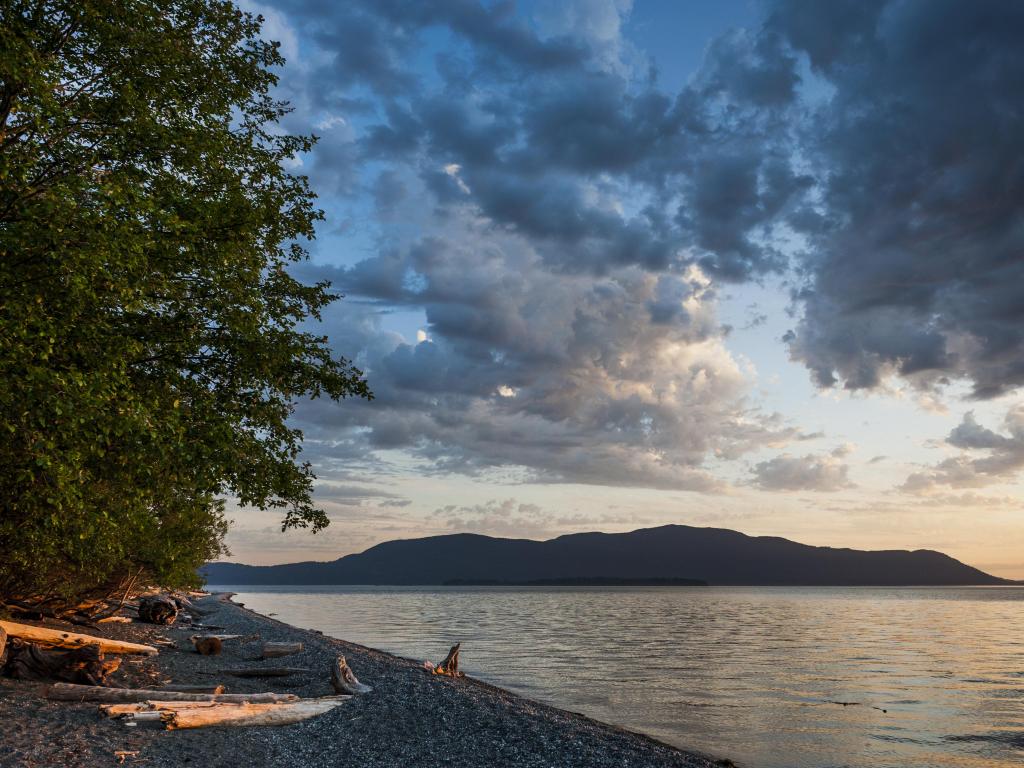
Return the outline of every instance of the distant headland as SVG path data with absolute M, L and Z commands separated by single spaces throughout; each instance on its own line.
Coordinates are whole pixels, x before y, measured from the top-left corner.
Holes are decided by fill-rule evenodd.
M 208 564 L 201 570 L 210 584 L 395 585 L 473 584 L 592 585 L 672 583 L 765 586 L 911 586 L 1000 585 L 1013 583 L 986 573 L 939 552 L 928 550 L 895 550 L 873 551 L 811 546 L 777 537 L 755 537 L 725 529 L 670 525 L 621 533 L 575 533 L 544 541 L 496 538 L 475 534 L 456 534 L 386 542 L 330 562 L 303 562 L 270 566 L 256 566 L 220 562 Z

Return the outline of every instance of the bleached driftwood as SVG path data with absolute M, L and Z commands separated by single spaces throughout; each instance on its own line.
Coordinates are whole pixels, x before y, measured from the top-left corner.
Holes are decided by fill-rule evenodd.
M 373 689 L 370 686 L 360 683 L 348 665 L 344 656 L 339 656 L 332 668 L 331 678 L 331 682 L 334 689 L 338 694 L 347 694 L 352 695 L 369 692 Z
M 131 618 L 126 616 L 110 616 L 98 619 L 95 622 L 99 624 L 110 623 L 123 623 L 125 624 L 133 622 Z
M 165 721 L 168 730 L 192 728 L 228 726 L 272 726 L 292 724 L 323 714 L 343 704 L 350 696 L 335 696 L 301 700 L 287 704 L 258 704 L 220 705 L 208 708 L 193 708 L 170 711 L 170 718 Z
M 56 683 L 47 690 L 46 697 L 52 700 L 90 702 L 126 703 L 155 700 L 204 702 L 239 702 L 284 703 L 297 701 L 299 697 L 293 694 L 274 693 L 224 694 L 190 693 L 156 689 L 129 689 L 76 685 L 65 683 Z
M 153 655 L 158 653 L 158 649 L 152 646 L 139 644 L 100 637 L 4 621 L 0 621 L 0 628 L 4 629 L 9 637 L 15 637 L 38 644 L 72 648 L 95 644 L 105 653 L 122 654 L 138 654 Z
M 256 667 L 248 668 L 224 670 L 219 670 L 217 674 L 225 674 L 237 677 L 282 677 L 300 673 L 307 673 L 312 670 L 305 668 L 281 667 L 268 667 L 264 668 Z
M 300 653 L 303 649 L 303 643 L 299 642 L 264 642 L 262 649 L 262 658 L 275 658 Z
M 350 697 L 346 696 L 335 696 L 315 699 L 300 700 L 292 703 L 247 703 L 152 701 L 132 703 L 104 705 L 99 708 L 110 718 L 126 718 L 133 722 L 163 721 L 169 729 L 227 726 L 283 725 L 301 721 L 334 709 Z

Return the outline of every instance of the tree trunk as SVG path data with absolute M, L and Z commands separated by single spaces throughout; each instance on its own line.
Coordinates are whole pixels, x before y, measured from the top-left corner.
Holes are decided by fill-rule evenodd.
M 10 677 L 23 680 L 60 680 L 90 686 L 99 686 L 103 684 L 107 676 L 115 671 L 122 661 L 118 658 L 106 660 L 98 645 L 89 645 L 65 651 L 45 650 L 39 646 L 16 639 L 12 645 L 2 672 Z
M 46 697 L 52 700 L 73 701 L 88 701 L 112 703 L 140 702 L 153 700 L 168 701 L 287 703 L 296 701 L 300 698 L 293 694 L 271 693 L 229 694 L 183 693 L 159 689 L 128 689 L 74 685 L 66 683 L 56 683 L 47 690 Z
M 34 643 L 72 648 L 95 644 L 105 653 L 124 654 L 140 654 L 153 655 L 158 653 L 158 649 L 151 646 L 121 641 L 95 636 L 57 630 L 5 621 L 0 621 L 0 628 L 4 629 L 9 637 L 15 637 Z
M 178 607 L 172 599 L 162 595 L 140 597 L 139 604 L 139 616 L 141 621 L 161 625 L 169 625 L 174 623 L 178 613 Z
M 331 680 L 332 685 L 336 693 L 353 695 L 355 694 L 366 693 L 372 690 L 370 686 L 360 683 L 348 665 L 344 656 L 339 656 L 336 661 L 332 669 Z
M 290 655 L 301 652 L 304 646 L 302 642 L 264 642 L 262 649 L 262 658 L 275 658 Z

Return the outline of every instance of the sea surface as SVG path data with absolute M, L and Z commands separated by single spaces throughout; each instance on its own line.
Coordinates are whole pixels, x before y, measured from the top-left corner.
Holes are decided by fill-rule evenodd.
M 679 747 L 731 759 L 746 768 L 960 766 L 1003 768 L 1024 766 L 1024 588 L 944 588 L 454 587 L 448 588 L 223 586 L 249 607 L 289 623 L 418 660 L 440 661 L 454 642 L 462 641 L 461 666 L 468 674 L 541 701 L 648 734 Z

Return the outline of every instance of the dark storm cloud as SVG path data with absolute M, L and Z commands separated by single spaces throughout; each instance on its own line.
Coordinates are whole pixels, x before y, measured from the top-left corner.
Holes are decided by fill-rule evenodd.
M 780 49 L 777 35 L 733 34 L 709 47 L 705 71 L 678 94 L 666 94 L 649 83 L 637 89 L 634 79 L 607 59 L 614 40 L 587 38 L 585 28 L 546 37 L 517 16 L 510 4 L 484 6 L 476 2 L 392 2 L 304 3 L 287 11 L 322 49 L 311 74 L 287 85 L 301 93 L 292 100 L 323 110 L 367 94 L 378 99 L 377 117 L 367 121 L 355 143 L 326 136 L 315 152 L 314 180 L 324 180 L 334 169 L 339 192 L 350 191 L 355 152 L 364 158 L 414 166 L 440 206 L 470 205 L 496 224 L 530 236 L 545 259 L 557 270 L 597 272 L 631 263 L 658 270 L 699 262 L 715 276 L 734 281 L 782 269 L 786 264 L 772 244 L 778 214 L 799 202 L 808 185 L 784 152 L 786 119 L 799 79 L 795 59 Z M 577 19 L 606 18 L 616 7 L 599 1 L 579 4 Z M 459 165 L 461 185 L 441 169 Z M 442 39 L 430 65 L 431 35 Z
M 354 1 L 341 4 L 301 3 L 283 11 L 313 46 L 300 77 L 285 77 L 282 89 L 302 109 L 289 120 L 328 125 L 307 166 L 315 187 L 327 196 L 364 196 L 353 217 L 369 235 L 358 243 L 368 255 L 347 267 L 309 267 L 350 297 L 327 312 L 327 329 L 339 350 L 365 368 L 378 398 L 371 404 L 305 404 L 297 413 L 315 461 L 340 466 L 361 447 L 373 457 L 394 449 L 412 452 L 440 471 L 480 472 L 515 467 L 533 479 L 712 490 L 718 485 L 705 464 L 800 436 L 776 417 L 748 409 L 746 374 L 722 345 L 726 331 L 715 320 L 715 285 L 794 271 L 799 322 L 786 341 L 822 386 L 876 387 L 895 372 L 923 387 L 968 377 L 979 397 L 999 393 L 1024 381 L 1024 229 L 1019 212 L 1024 190 L 1022 27 L 1020 6 L 1000 3 L 777 3 L 761 28 L 731 32 L 709 43 L 701 69 L 675 94 L 624 65 L 615 24 L 596 32 L 585 23 L 547 33 L 505 3 Z M 759 464 L 753 481 L 764 487 L 838 488 L 849 482 L 839 457 L 785 456 Z M 429 339 L 416 343 L 384 330 L 382 311 L 421 313 Z M 597 18 L 602 0 L 581 1 L 579 18 Z
M 801 223 L 810 243 L 805 262 L 809 284 L 797 295 L 805 315 L 790 340 L 793 357 L 806 363 L 821 387 L 840 383 L 851 389 L 876 387 L 895 372 L 924 387 L 957 377 L 971 381 L 975 397 L 992 397 L 1024 383 L 1024 46 L 1024 6 L 1016 2 L 858 2 L 842 3 L 783 2 L 774 12 L 768 26 L 807 56 L 815 72 L 833 92 L 806 126 L 802 148 L 817 166 L 822 200 L 817 213 Z

